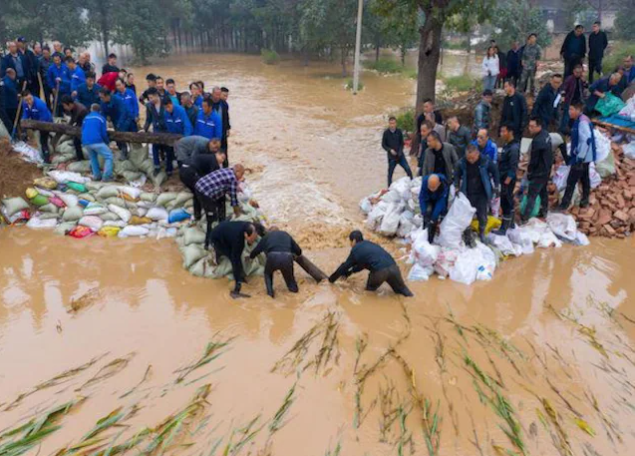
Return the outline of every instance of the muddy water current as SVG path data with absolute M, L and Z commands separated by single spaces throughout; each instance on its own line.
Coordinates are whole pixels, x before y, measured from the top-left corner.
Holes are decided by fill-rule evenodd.
M 172 240 L 74 240 L 19 228 L 0 230 L 0 454 L 67 454 L 292 455 L 630 455 L 635 441 L 635 312 L 632 274 L 634 241 L 594 240 L 590 247 L 537 251 L 534 255 L 505 261 L 492 281 L 469 287 L 436 279 L 412 286 L 415 299 L 404 300 L 383 289 L 379 294 L 365 293 L 362 274 L 338 285 L 315 284 L 299 272 L 300 294 L 286 294 L 278 278 L 276 300 L 265 297 L 261 278 L 244 286 L 253 299 L 233 302 L 228 296 L 229 282 L 193 278 L 181 266 L 181 256 Z M 412 101 L 412 82 L 396 78 L 365 74 L 366 90 L 355 98 L 343 90 L 337 67 L 318 65 L 307 68 L 288 63 L 269 68 L 253 57 L 225 55 L 217 57 L 190 55 L 136 71 L 139 77 L 150 71 L 175 78 L 181 87 L 194 78 L 229 86 L 233 128 L 229 156 L 253 169 L 248 177 L 263 208 L 273 222 L 288 227 L 309 250 L 309 257 L 330 273 L 347 254 L 342 237 L 348 228 L 363 223 L 355 205 L 361 197 L 385 184 L 385 156 L 378 145 L 385 114 Z M 21 453 L 1 452 L 24 434 L 7 432 L 69 401 L 71 406 L 51 418 L 56 427 Z M 394 243 L 390 248 L 398 257 L 405 254 Z

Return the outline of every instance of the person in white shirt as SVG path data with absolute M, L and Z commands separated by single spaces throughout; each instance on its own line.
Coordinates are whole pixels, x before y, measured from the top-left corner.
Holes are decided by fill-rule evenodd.
M 500 71 L 500 67 L 499 60 L 495 47 L 491 47 L 487 49 L 487 54 L 483 60 L 482 66 L 483 68 L 483 76 L 484 90 L 494 90 L 497 78 Z

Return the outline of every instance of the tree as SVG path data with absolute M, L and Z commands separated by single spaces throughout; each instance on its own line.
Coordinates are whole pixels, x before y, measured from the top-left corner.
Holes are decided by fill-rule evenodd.
M 165 31 L 167 27 L 165 20 L 165 15 L 160 16 L 155 13 L 156 4 L 155 0 L 136 0 L 133 2 L 127 2 L 122 5 L 116 10 L 115 23 L 115 30 L 114 43 L 130 45 L 133 49 L 135 54 L 135 58 L 142 64 L 147 64 L 149 57 L 160 54 L 167 51 L 168 44 L 165 40 Z
M 541 12 L 538 8 L 530 5 L 524 0 L 507 0 L 499 2 L 493 13 L 490 21 L 494 29 L 493 37 L 503 48 L 508 49 L 515 40 L 523 43 L 530 33 L 536 33 L 538 37 L 538 43 L 543 47 L 548 46 L 551 42 L 551 36 Z
M 407 50 L 415 44 L 418 36 L 418 28 L 420 24 L 420 17 L 417 6 L 412 2 L 399 2 L 391 8 L 386 8 L 387 3 L 380 0 L 375 0 L 370 4 L 371 8 L 372 16 L 379 16 L 383 19 L 380 22 L 379 27 L 384 44 L 399 50 L 402 65 L 405 65 L 405 59 Z
M 635 0 L 622 0 L 618 5 L 618 10 L 616 19 L 614 24 L 618 37 L 623 40 L 635 40 L 635 21 L 633 21 L 633 13 L 635 10 Z

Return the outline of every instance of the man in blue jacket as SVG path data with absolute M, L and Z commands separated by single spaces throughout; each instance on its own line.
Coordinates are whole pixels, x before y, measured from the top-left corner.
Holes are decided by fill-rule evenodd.
M 94 104 L 100 104 L 101 100 L 99 94 L 101 86 L 95 82 L 96 80 L 96 76 L 94 72 L 90 72 L 86 74 L 86 79 L 85 83 L 81 84 L 77 88 L 77 93 L 76 97 L 77 101 L 84 105 L 88 110 Z
M 119 97 L 113 96 L 107 88 L 103 87 L 99 92 L 101 103 L 100 107 L 102 115 L 106 118 L 110 118 L 113 124 L 115 131 L 132 132 L 136 132 L 137 130 L 136 124 L 124 103 Z M 120 160 L 127 159 L 128 155 L 128 145 L 122 142 L 118 142 L 117 145 L 121 152 Z
M 213 109 L 213 101 L 210 99 L 205 99 L 202 103 L 202 108 L 199 112 L 196 125 L 194 128 L 194 132 L 196 135 L 205 137 L 209 139 L 216 138 L 222 138 L 222 120 L 218 112 Z
M 565 39 L 561 48 L 560 55 L 564 58 L 565 67 L 564 76 L 565 78 L 572 74 L 574 67 L 579 64 L 582 64 L 587 52 L 586 38 L 584 34 L 584 27 L 581 25 L 576 25 L 575 29 L 568 34 Z
M 552 122 L 556 119 L 557 109 L 557 105 L 555 105 L 556 98 L 563 81 L 562 75 L 558 74 L 555 74 L 551 76 L 550 82 L 546 84 L 540 91 L 538 96 L 535 101 L 531 115 L 539 117 L 542 121 L 542 125 L 545 130 L 547 130 Z
M 122 79 L 118 79 L 115 84 L 116 88 L 114 95 L 118 97 L 123 100 L 129 112 L 132 116 L 136 124 L 139 119 L 139 107 L 138 102 L 136 96 L 132 90 L 127 88 L 125 83 Z
M 70 78 L 70 86 L 73 97 L 77 96 L 78 87 L 86 82 L 86 76 L 82 68 L 78 66 L 73 57 L 66 57 L 65 60 L 66 65 L 67 65 Z
M 101 180 L 104 182 L 111 181 L 113 172 L 113 154 L 108 145 L 110 143 L 107 131 L 107 123 L 105 118 L 100 113 L 101 107 L 97 104 L 91 105 L 91 111 L 84 119 L 82 126 L 82 145 L 85 147 L 89 154 L 93 176 L 94 180 Z M 102 176 L 98 159 L 99 154 L 104 160 L 104 171 Z
M 609 93 L 619 97 L 619 94 L 621 89 L 620 84 L 622 76 L 618 71 L 605 78 L 599 79 L 589 87 L 590 94 L 588 98 L 586 107 L 588 115 L 592 115 L 595 111 L 595 107 L 600 99 L 605 97 Z
M 193 129 L 186 112 L 184 108 L 173 103 L 171 99 L 164 102 L 165 108 L 165 120 L 168 132 L 181 135 L 186 137 L 192 135 Z
M 514 212 L 514 193 L 520 156 L 520 140 L 515 133 L 515 126 L 511 123 L 503 123 L 500 129 L 500 137 L 504 142 L 504 146 L 498 162 L 498 170 L 501 181 L 501 206 L 503 214 L 503 219 L 501 229 L 494 234 L 505 235 L 508 229 L 513 226 Z
M 37 97 L 33 96 L 28 90 L 25 90 L 22 95 L 23 102 L 22 105 L 22 119 L 27 119 L 44 122 L 54 122 L 51 113 L 46 105 L 46 103 Z M 45 163 L 50 163 L 50 159 L 48 145 L 49 133 L 44 131 L 40 131 L 40 140 L 43 158 Z
M 49 85 L 52 89 L 52 93 L 54 97 L 57 96 L 57 106 L 53 106 L 53 112 L 55 113 L 60 103 L 62 95 L 71 95 L 71 80 L 68 68 L 62 61 L 60 55 L 55 55 L 53 58 L 53 64 L 48 68 L 47 79 Z
M 454 183 L 456 189 L 467 197 L 471 205 L 476 209 L 476 213 L 479 224 L 479 237 L 482 243 L 486 243 L 485 230 L 487 223 L 488 210 L 491 198 L 500 194 L 499 186 L 500 182 L 498 169 L 495 163 L 489 160 L 487 156 L 481 154 L 478 147 L 474 144 L 470 144 L 466 152 L 466 156 L 458 162 L 457 168 L 455 172 Z M 473 246 L 474 244 L 471 236 L 472 232 L 469 226 L 465 233 L 466 242 L 469 246 Z
M 480 129 L 477 133 L 477 138 L 470 144 L 477 146 L 481 154 L 489 158 L 490 162 L 496 163 L 498 158 L 498 150 L 496 144 L 490 139 L 488 129 Z
M 19 104 L 17 83 L 16 78 L 16 72 L 12 68 L 8 68 L 4 77 L 0 82 L 1 95 L 0 100 L 1 102 L 0 109 L 3 113 L 2 120 L 8 132 L 11 133 L 13 128 L 13 124 L 16 117 Z
M 446 214 L 448 205 L 449 189 L 449 185 L 445 176 L 441 174 L 431 174 L 423 178 L 419 199 L 420 208 L 423 219 L 423 227 L 428 229 L 428 238 L 429 244 L 433 242 L 441 217 Z
M 577 185 L 581 180 L 582 186 L 582 196 L 580 202 L 580 208 L 588 207 L 591 187 L 589 170 L 590 164 L 596 160 L 596 148 L 593 124 L 587 116 L 583 114 L 584 106 L 582 102 L 572 104 L 569 108 L 569 116 L 574 122 L 571 132 L 571 154 L 572 159 L 570 171 L 568 176 L 566 190 L 560 206 L 560 210 L 567 210 L 571 202 L 572 196 Z

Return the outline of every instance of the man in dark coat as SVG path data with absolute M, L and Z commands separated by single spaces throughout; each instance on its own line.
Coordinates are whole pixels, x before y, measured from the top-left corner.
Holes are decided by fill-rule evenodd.
M 522 93 L 518 92 L 515 86 L 511 80 L 505 81 L 504 88 L 506 94 L 501 115 L 500 125 L 507 124 L 511 125 L 516 139 L 520 141 L 524 129 L 527 121 L 528 111 L 526 100 Z
M 608 38 L 606 33 L 601 28 L 601 23 L 598 21 L 593 24 L 593 29 L 588 39 L 589 55 L 589 83 L 592 84 L 594 80 L 594 73 L 597 72 L 601 77 L 602 73 L 602 62 L 605 50 L 608 45 Z
M 582 64 L 587 52 L 586 38 L 584 34 L 584 27 L 581 25 L 577 25 L 573 31 L 569 32 L 565 39 L 561 48 L 560 54 L 564 61 L 565 65 L 564 78 L 568 77 L 573 72 L 573 68 L 578 64 Z
M 548 210 L 548 193 L 547 186 L 550 177 L 554 159 L 551 138 L 548 132 L 543 126 L 540 118 L 532 116 L 529 123 L 529 130 L 533 137 L 530 149 L 530 157 L 527 172 L 528 182 L 527 199 L 525 210 L 521 215 L 523 223 L 527 222 L 535 205 L 536 199 L 540 195 L 541 201 L 540 217 L 546 217 Z
M 555 74 L 551 76 L 550 82 L 543 87 L 535 101 L 532 111 L 532 115 L 541 118 L 543 129 L 547 130 L 552 122 L 556 119 L 557 107 L 555 104 L 556 99 L 563 80 L 562 75 L 558 74 Z

